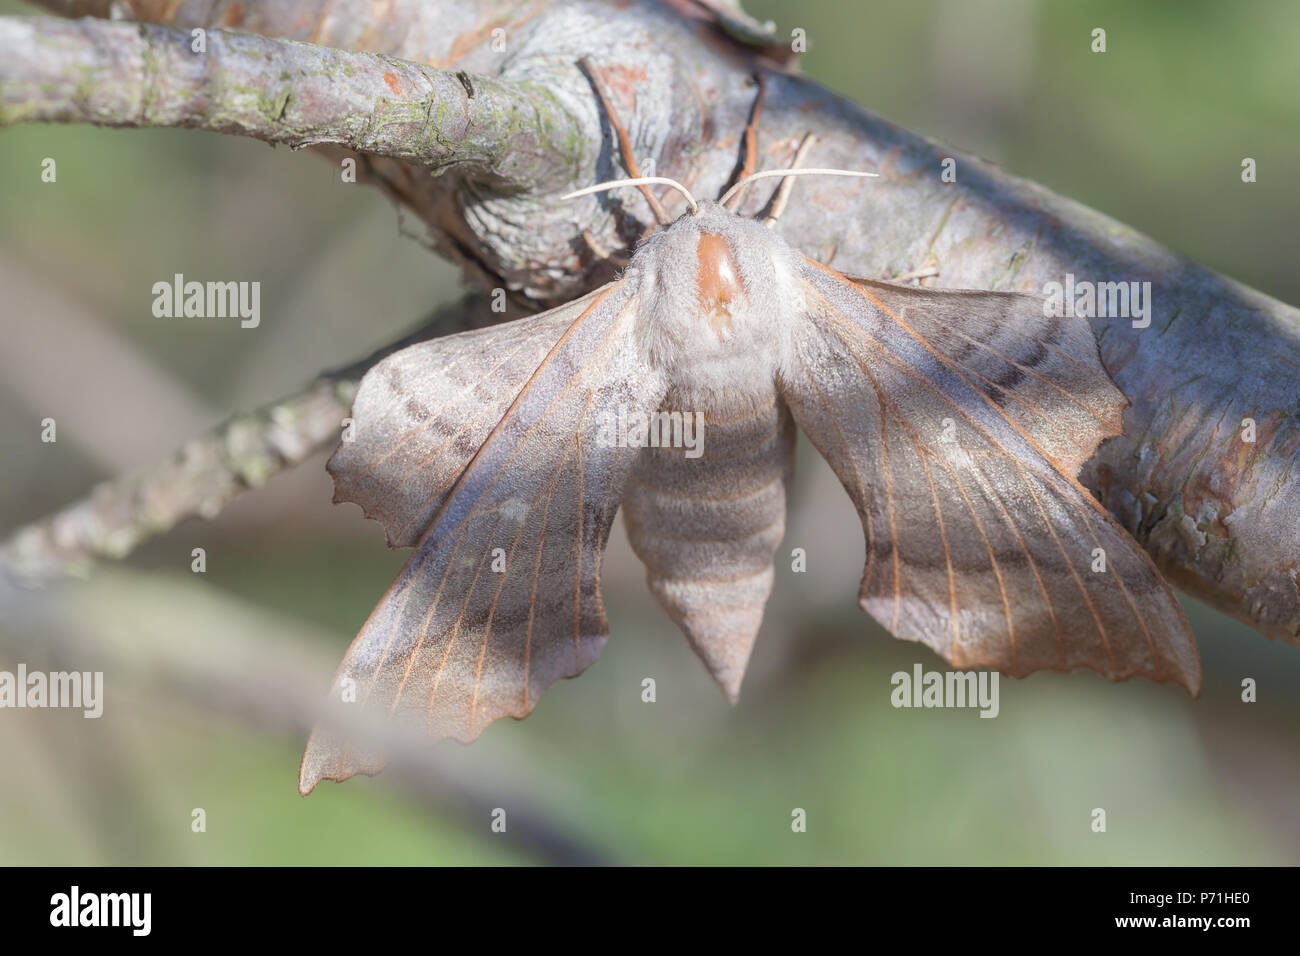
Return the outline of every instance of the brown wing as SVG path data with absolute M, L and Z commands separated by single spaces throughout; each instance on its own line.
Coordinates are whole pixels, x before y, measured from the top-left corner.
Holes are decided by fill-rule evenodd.
M 478 330 L 437 338 L 403 349 L 387 357 L 365 376 L 353 404 L 353 438 L 342 443 L 326 465 L 335 483 L 334 502 L 352 501 L 385 526 L 390 547 L 413 547 L 444 503 L 447 493 L 531 375 L 577 317 L 587 309 L 600 291 L 541 315 Z
M 1194 693 L 1200 689 L 1200 663 L 1192 635 L 1170 589 L 1145 553 L 1074 478 L 1102 438 L 1115 433 L 1125 400 L 1104 372 L 1085 321 L 1044 317 L 1039 299 L 1006 294 L 943 293 L 855 283 L 810 261 L 803 270 L 808 315 L 796 334 L 796 356 L 780 387 L 796 419 L 839 476 L 861 514 L 867 541 L 867 565 L 860 593 L 860 604 L 896 636 L 925 643 L 957 667 L 993 667 L 1017 676 L 1041 669 L 1092 668 L 1114 679 L 1141 676 L 1178 682 Z
M 450 465 L 427 466 L 412 458 L 413 479 L 443 498 L 413 555 L 352 644 L 341 667 L 336 687 L 354 686 L 360 711 L 386 714 L 436 736 L 472 740 L 495 718 L 527 716 L 542 691 L 558 678 L 576 675 L 592 662 L 608 634 L 599 592 L 600 560 L 625 481 L 638 451 L 597 439 L 606 414 L 621 407 L 650 411 L 665 392 L 660 375 L 645 365 L 633 335 L 637 298 L 631 286 L 616 282 L 591 299 L 584 309 L 556 339 L 554 313 L 515 324 L 515 335 L 551 344 L 527 376 L 504 371 L 501 353 L 533 357 L 539 345 L 515 348 L 510 338 L 495 353 L 454 341 L 419 346 L 424 380 L 446 395 L 445 381 L 473 382 L 490 375 L 524 383 L 477 449 L 468 446 L 473 437 L 451 441 L 454 456 L 472 457 L 447 492 L 440 489 Z M 384 759 L 323 727 L 309 741 L 300 773 L 300 791 L 309 792 L 321 778 L 342 780 L 358 772 L 377 773 Z M 357 417 L 358 440 L 384 450 L 398 444 L 411 422 L 393 415 L 369 421 L 362 415 L 366 387 L 389 388 L 393 380 L 381 363 L 363 382 Z M 465 404 L 450 402 L 429 419 L 431 434 L 477 436 L 482 427 Z M 393 471 L 389 481 L 406 481 L 404 472 Z M 370 428 L 387 433 L 361 437 Z
M 1102 440 L 1122 434 L 1122 415 L 1128 402 L 1101 366 L 1094 337 L 1085 320 L 1045 316 L 1039 299 L 1024 295 L 979 291 L 940 291 L 855 279 L 879 309 L 899 317 L 1034 440 L 1067 477 L 1074 478 Z

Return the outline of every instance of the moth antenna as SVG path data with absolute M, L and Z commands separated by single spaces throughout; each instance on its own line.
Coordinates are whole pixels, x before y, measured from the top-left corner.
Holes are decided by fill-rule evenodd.
M 638 186 L 655 184 L 668 186 L 675 189 L 682 194 L 689 206 L 692 214 L 698 212 L 698 205 L 694 197 L 686 187 L 674 180 L 663 177 L 636 177 L 627 179 L 615 180 L 598 184 L 569 193 L 559 198 L 567 200 L 626 186 Z
M 748 184 L 760 179 L 781 176 L 795 176 L 818 175 L 843 176 L 870 178 L 879 177 L 878 173 L 822 168 L 790 168 L 788 169 L 766 170 L 751 174 L 733 185 L 719 200 L 719 204 L 725 205 L 729 198 L 739 190 Z

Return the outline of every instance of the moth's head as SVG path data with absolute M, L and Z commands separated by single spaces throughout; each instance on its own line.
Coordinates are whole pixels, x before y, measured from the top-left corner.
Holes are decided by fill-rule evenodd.
M 737 215 L 719 204 L 703 200 L 650 242 L 656 251 L 643 257 L 646 262 L 670 262 L 687 287 L 694 291 L 695 314 L 719 339 L 731 337 L 737 317 L 749 311 L 751 298 L 769 291 L 766 281 L 756 281 L 756 276 L 771 277 L 774 262 L 788 259 L 793 253 L 781 238 L 754 221 Z
M 792 177 L 804 175 L 826 175 L 868 177 L 878 174 L 834 169 L 791 168 L 761 171 L 740 179 L 715 202 L 698 201 L 684 185 L 665 177 L 639 177 L 602 183 L 570 193 L 561 198 L 568 199 L 623 187 L 638 186 L 653 200 L 647 186 L 666 185 L 676 190 L 687 200 L 687 211 L 639 249 L 633 265 L 647 265 L 654 256 L 647 250 L 654 249 L 662 256 L 665 247 L 690 245 L 694 252 L 694 263 L 689 272 L 696 276 L 697 304 L 700 311 L 709 315 L 716 332 L 730 326 L 726 316 L 744 301 L 746 294 L 746 270 L 739 257 L 740 250 L 752 245 L 767 256 L 786 245 L 769 231 L 784 207 Z M 737 205 L 743 192 L 753 181 L 780 176 L 781 184 L 769 205 L 770 213 L 763 223 L 737 215 L 728 204 L 735 198 Z M 809 134 L 796 157 L 796 166 L 815 139 Z M 656 202 L 651 203 L 663 224 L 662 211 Z M 678 254 L 677 268 L 685 265 Z
M 631 261 L 628 274 L 635 275 L 650 316 L 646 333 L 658 346 L 651 351 L 659 355 L 708 354 L 715 348 L 744 349 L 764 342 L 778 345 L 782 332 L 781 315 L 793 314 L 803 307 L 796 277 L 801 257 L 771 228 L 785 203 L 792 177 L 802 175 L 876 175 L 849 171 L 801 168 L 763 171 L 741 179 L 715 202 L 696 199 L 685 186 L 664 177 L 644 177 L 603 183 L 568 194 L 565 199 L 628 186 L 668 185 L 685 197 L 688 211 L 640 244 Z M 734 212 L 727 204 L 754 180 L 781 176 L 782 183 L 762 216 L 752 219 Z

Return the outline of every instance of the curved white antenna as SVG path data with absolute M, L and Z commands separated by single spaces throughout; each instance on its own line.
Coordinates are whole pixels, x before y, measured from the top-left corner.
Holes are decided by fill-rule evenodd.
M 626 186 L 659 185 L 664 185 L 672 187 L 682 194 L 690 207 L 692 213 L 698 212 L 698 204 L 688 189 L 677 181 L 663 177 L 638 177 L 611 181 L 598 184 L 569 193 L 559 198 L 566 200 Z
M 867 178 L 879 177 L 878 173 L 822 168 L 791 168 L 789 169 L 767 170 L 754 173 L 737 182 L 725 192 L 718 202 L 723 205 L 744 186 L 759 179 L 776 177 L 816 175 L 845 176 Z

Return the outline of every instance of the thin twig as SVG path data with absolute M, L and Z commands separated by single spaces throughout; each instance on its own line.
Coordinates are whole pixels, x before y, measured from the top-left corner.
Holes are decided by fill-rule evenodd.
M 411 335 L 348 367 L 324 374 L 295 394 L 232 419 L 187 443 L 175 456 L 141 472 L 115 479 L 96 487 L 89 496 L 48 517 L 17 530 L 0 545 L 0 571 L 22 586 L 36 586 L 63 576 L 84 574 L 95 558 L 121 559 L 147 540 L 194 516 L 212 518 L 236 497 L 336 443 L 359 381 L 368 369 L 396 349 L 438 335 L 480 326 L 501 317 L 490 312 L 482 298 L 474 296 L 441 311 Z

